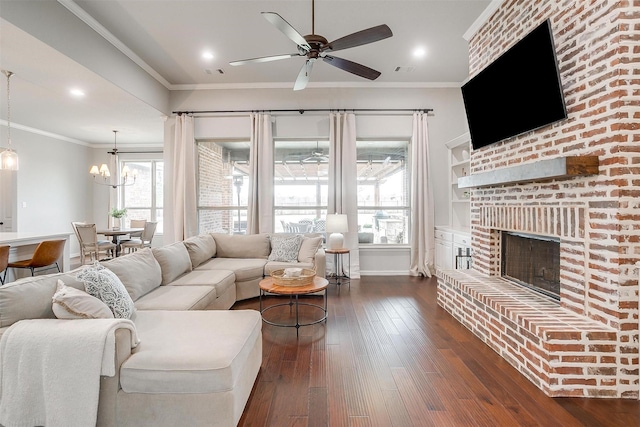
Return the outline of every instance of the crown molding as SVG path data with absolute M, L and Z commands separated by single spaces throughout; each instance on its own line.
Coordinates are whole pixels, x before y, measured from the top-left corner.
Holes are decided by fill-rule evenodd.
M 471 39 L 476 33 L 489 19 L 499 8 L 503 4 L 505 0 L 493 0 L 476 20 L 472 24 L 469 28 L 463 35 L 463 37 L 466 41 L 470 41 Z
M 125 55 L 166 88 L 171 90 L 171 84 L 154 69 L 115 36 L 72 0 L 57 0 L 58 2 L 110 43 L 117 49 Z

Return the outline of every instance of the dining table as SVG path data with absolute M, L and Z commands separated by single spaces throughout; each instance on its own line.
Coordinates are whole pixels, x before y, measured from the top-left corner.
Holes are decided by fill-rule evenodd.
M 111 237 L 112 243 L 116 245 L 116 257 L 120 256 L 120 245 L 119 245 L 121 237 L 128 235 L 132 233 L 140 232 L 144 230 L 144 228 L 120 228 L 118 229 L 105 229 L 97 230 L 97 234 L 103 235 L 107 237 Z

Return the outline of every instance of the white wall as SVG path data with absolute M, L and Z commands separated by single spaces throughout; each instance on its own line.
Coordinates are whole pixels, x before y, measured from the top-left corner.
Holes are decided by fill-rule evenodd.
M 12 146 L 19 155 L 19 169 L 17 173 L 17 231 L 49 233 L 67 232 L 72 233 L 71 221 L 93 220 L 92 182 L 89 178 L 89 166 L 92 160 L 93 150 L 88 147 L 12 128 Z M 77 240 L 72 235 L 70 251 L 72 255 L 80 252 Z M 1 141 L 6 141 L 6 127 L 1 127 L 0 132 Z
M 434 180 L 435 221 L 437 225 L 447 225 L 449 220 L 448 183 L 448 155 L 445 143 L 468 130 L 460 88 L 403 89 L 311 88 L 298 92 L 287 89 L 210 90 L 188 91 L 172 91 L 171 96 L 171 110 L 178 111 L 218 110 L 332 109 L 418 109 L 433 108 L 428 120 L 431 164 Z M 357 128 L 358 138 L 411 137 L 411 117 L 392 115 L 378 116 L 362 113 L 357 117 Z M 301 115 L 276 116 L 273 133 L 278 137 L 305 137 L 328 136 L 328 117 L 309 112 Z M 361 251 L 361 270 L 363 274 L 405 274 L 408 270 L 408 250 L 373 248 Z M 240 138 L 249 136 L 250 124 L 246 115 L 231 115 L 231 117 L 210 117 L 196 120 L 196 138 Z

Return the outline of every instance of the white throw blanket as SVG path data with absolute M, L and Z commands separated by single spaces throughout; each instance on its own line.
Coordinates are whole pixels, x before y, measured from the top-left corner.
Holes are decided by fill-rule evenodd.
M 131 329 L 132 333 L 132 348 L 139 344 L 133 321 L 122 319 L 87 319 L 77 320 L 37 319 L 19 321 L 6 330 L 0 339 L 0 424 L 6 427 L 20 427 L 45 426 L 49 427 L 96 426 L 100 381 L 100 375 L 115 376 L 115 330 L 121 328 Z

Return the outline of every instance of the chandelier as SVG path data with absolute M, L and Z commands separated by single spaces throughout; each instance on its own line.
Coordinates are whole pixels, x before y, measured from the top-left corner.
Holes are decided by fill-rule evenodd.
M 137 177 L 138 171 L 134 169 L 132 172 L 129 167 L 125 165 L 120 173 L 121 179 L 119 183 L 113 183 L 111 180 L 111 174 L 107 165 L 108 164 L 102 164 L 99 168 L 96 164 L 92 166 L 89 173 L 92 175 L 96 184 L 111 186 L 114 189 L 118 187 L 132 185 L 135 183 Z M 108 153 L 116 157 L 116 163 L 118 150 L 117 147 L 117 130 L 113 130 L 114 134 L 114 149 Z
M 9 170 L 18 170 L 18 157 L 16 152 L 12 150 L 11 145 L 11 123 L 10 88 L 10 77 L 15 73 L 5 70 L 1 71 L 6 75 L 7 79 L 7 133 L 8 137 L 7 148 L 0 153 L 0 169 Z

